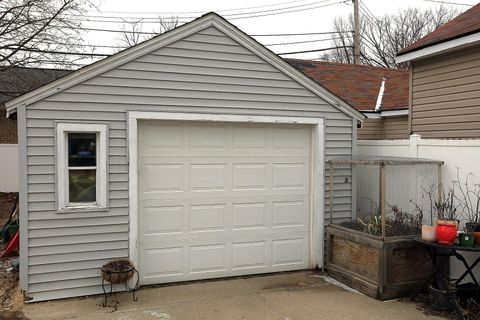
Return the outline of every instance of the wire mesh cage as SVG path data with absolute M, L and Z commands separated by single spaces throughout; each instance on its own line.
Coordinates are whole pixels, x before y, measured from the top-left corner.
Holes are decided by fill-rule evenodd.
M 330 166 L 328 203 L 329 207 L 330 223 L 335 222 L 335 200 L 340 197 L 339 192 L 335 186 L 335 181 L 339 181 L 338 176 L 344 170 L 345 166 L 349 166 L 351 171 L 351 217 L 341 220 L 340 225 L 376 236 L 389 237 L 412 235 L 420 234 L 422 224 L 434 224 L 431 207 L 433 203 L 437 198 L 441 183 L 441 167 L 444 162 L 426 159 L 392 157 L 358 156 L 350 158 L 334 158 L 328 162 Z

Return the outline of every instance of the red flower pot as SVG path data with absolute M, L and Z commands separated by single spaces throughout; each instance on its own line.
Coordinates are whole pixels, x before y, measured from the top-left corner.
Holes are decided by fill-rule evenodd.
M 457 226 L 455 223 L 443 222 L 438 222 L 436 227 L 436 231 L 438 243 L 442 244 L 443 245 L 454 245 L 457 234 Z

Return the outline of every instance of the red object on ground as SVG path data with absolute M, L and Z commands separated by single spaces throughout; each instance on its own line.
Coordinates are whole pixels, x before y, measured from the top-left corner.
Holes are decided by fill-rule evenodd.
M 446 245 L 454 245 L 457 234 L 457 227 L 455 224 L 447 223 L 437 223 L 436 229 L 437 239 L 439 244 Z
M 1 253 L 0 258 L 2 258 L 7 255 L 13 251 L 17 251 L 19 247 L 19 232 L 17 231 L 15 235 L 13 237 L 9 242 L 7 246 L 3 252 Z

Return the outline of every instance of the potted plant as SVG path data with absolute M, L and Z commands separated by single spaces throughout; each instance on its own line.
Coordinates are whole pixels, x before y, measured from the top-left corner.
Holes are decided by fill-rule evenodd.
M 472 174 L 471 173 L 466 176 L 464 184 L 460 182 L 459 173 L 457 169 L 457 180 L 453 182 L 459 192 L 458 193 L 459 195 L 457 199 L 461 206 L 462 210 L 462 214 L 466 220 L 465 227 L 465 236 L 473 239 L 475 236 L 479 239 L 476 241 L 480 242 L 480 184 L 473 185 L 473 190 L 471 182 L 469 184 L 469 178 Z
M 127 259 L 119 259 L 108 262 L 101 267 L 101 275 L 104 280 L 110 283 L 115 284 L 124 283 L 131 279 L 134 273 L 134 267 L 132 263 Z
M 434 242 L 437 240 L 436 235 L 436 226 L 432 224 L 434 220 L 433 215 L 433 211 L 431 207 L 430 214 L 430 224 L 422 224 L 421 227 L 421 236 L 423 240 L 430 242 Z M 411 200 L 414 206 L 414 212 L 417 212 L 420 217 L 421 215 L 423 222 L 423 206 L 419 206 L 419 205 Z
M 453 245 L 456 239 L 459 221 L 458 220 L 458 213 L 457 209 L 459 205 L 455 201 L 455 193 L 454 188 L 450 188 L 446 193 L 442 186 L 439 190 L 439 199 L 433 201 L 433 206 L 437 216 L 436 232 L 438 243 L 445 245 Z

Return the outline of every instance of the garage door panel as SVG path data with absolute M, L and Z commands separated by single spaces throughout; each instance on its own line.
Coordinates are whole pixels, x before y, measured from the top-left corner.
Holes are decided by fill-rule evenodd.
M 281 239 L 272 241 L 272 262 L 273 266 L 298 264 L 302 265 L 306 263 L 305 244 L 305 238 L 299 238 L 297 239 Z
M 281 128 L 274 128 L 272 134 L 272 149 L 278 151 L 294 151 L 304 155 L 308 156 L 310 152 L 310 147 L 309 143 L 310 139 L 310 132 L 301 128 L 285 127 Z
M 227 177 L 228 165 L 225 163 L 198 163 L 196 164 L 190 164 L 189 169 L 190 184 L 189 187 L 190 191 L 226 191 L 228 187 L 227 185 L 228 181 Z
M 237 163 L 233 164 L 232 171 L 232 189 L 237 191 L 248 190 L 267 190 L 267 188 L 271 187 L 271 166 L 266 162 L 262 163 Z
M 255 242 L 245 242 L 233 243 L 232 248 L 232 269 L 237 270 L 257 268 L 266 268 L 269 264 L 267 259 L 269 250 L 267 241 L 259 241 Z
M 267 202 L 247 202 L 243 203 L 236 203 L 232 204 L 232 230 L 253 229 L 265 229 L 267 226 L 268 214 L 270 211 L 270 204 Z
M 207 149 L 210 150 L 222 150 L 224 151 L 228 149 L 228 137 L 224 133 L 226 128 L 222 127 L 217 127 L 207 126 L 203 127 L 199 126 L 200 127 L 189 128 L 189 132 L 190 150 L 194 152 L 197 150 L 202 152 Z
M 265 128 L 259 128 L 248 126 L 240 126 L 232 128 L 232 149 L 239 151 L 248 151 L 250 148 L 258 152 L 265 153 L 265 149 L 269 150 L 268 149 L 269 131 Z
M 229 209 L 226 203 L 221 204 L 195 205 L 190 207 L 190 213 L 189 230 L 194 232 L 203 231 L 217 231 L 226 230 L 227 228 L 226 220 L 229 215 Z
M 184 182 L 185 164 L 175 164 L 167 163 L 165 164 L 147 164 L 143 165 L 144 172 L 143 177 L 142 191 L 146 193 L 154 192 L 157 193 L 162 193 L 183 192 L 185 189 Z
M 237 275 L 303 269 L 309 267 L 310 175 L 310 128 L 303 126 L 294 126 L 211 123 L 201 123 L 150 121 L 139 125 L 139 224 L 139 261 L 141 280 L 143 284 L 201 279 Z
M 143 269 L 145 270 L 145 277 L 158 276 L 162 275 L 164 276 L 181 275 L 185 273 L 184 266 L 185 268 L 185 258 L 184 247 L 172 247 L 174 248 L 153 249 L 149 249 L 145 250 L 143 259 L 144 263 Z
M 191 246 L 189 249 L 189 273 L 202 273 L 209 272 L 226 271 L 227 267 L 228 245 L 223 243 L 221 244 L 217 244 L 197 246 Z
M 272 208 L 272 227 L 288 227 L 305 226 L 306 224 L 305 218 L 308 214 L 307 208 L 308 208 L 304 201 L 281 201 L 277 202 L 274 202 Z
M 272 189 L 299 189 L 307 191 L 308 185 L 305 183 L 310 180 L 308 180 L 307 174 L 309 170 L 306 163 L 302 162 L 295 162 L 291 163 L 273 163 L 273 180 Z
M 185 206 L 166 206 L 164 207 L 149 207 L 144 209 L 144 219 L 143 219 L 145 234 L 154 234 L 156 235 L 166 233 L 177 233 L 184 232 L 185 220 Z

